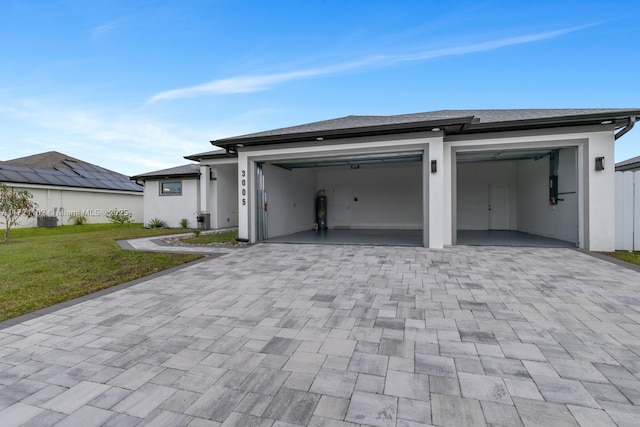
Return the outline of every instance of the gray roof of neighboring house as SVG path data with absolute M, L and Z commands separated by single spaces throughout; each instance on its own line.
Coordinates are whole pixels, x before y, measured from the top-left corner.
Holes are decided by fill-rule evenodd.
M 238 154 L 231 153 L 227 153 L 227 151 L 223 149 L 219 149 L 217 150 L 209 151 L 186 156 L 183 158 L 190 160 L 199 161 L 205 159 L 217 159 L 232 158 L 236 158 Z
M 517 130 L 580 125 L 599 124 L 603 121 L 610 121 L 616 126 L 624 126 L 631 116 L 640 116 L 640 109 L 496 109 L 492 110 L 446 110 L 409 114 L 385 116 L 350 116 L 261 132 L 211 141 L 212 144 L 224 147 L 239 144 L 263 144 L 338 138 L 424 131 L 439 128 L 449 135 L 495 131 Z
M 131 177 L 131 180 L 143 180 L 156 178 L 157 179 L 167 178 L 186 177 L 199 177 L 200 173 L 200 165 L 193 163 L 183 165 L 137 175 Z
M 129 177 L 55 151 L 43 153 L 5 161 L 0 161 L 0 182 L 6 183 L 48 185 L 63 187 L 139 192 L 144 191 L 142 186 L 130 181 Z
M 635 169 L 640 169 L 640 156 L 638 156 L 623 161 L 615 164 L 615 170 L 618 171 L 623 171 Z

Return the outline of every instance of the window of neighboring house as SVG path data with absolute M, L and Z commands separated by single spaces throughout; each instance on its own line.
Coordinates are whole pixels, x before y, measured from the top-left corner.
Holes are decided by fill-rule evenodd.
M 174 181 L 170 182 L 161 182 L 160 189 L 160 195 L 182 195 L 182 185 L 181 181 Z

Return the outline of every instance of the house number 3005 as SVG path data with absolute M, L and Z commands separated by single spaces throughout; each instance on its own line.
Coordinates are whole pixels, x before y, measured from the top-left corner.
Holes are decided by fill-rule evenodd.
M 243 197 L 241 202 L 243 206 L 246 205 L 246 198 L 243 196 L 246 196 L 246 178 L 245 180 L 246 174 L 246 170 L 242 170 L 241 173 L 242 178 L 241 183 L 242 186 L 241 193 Z

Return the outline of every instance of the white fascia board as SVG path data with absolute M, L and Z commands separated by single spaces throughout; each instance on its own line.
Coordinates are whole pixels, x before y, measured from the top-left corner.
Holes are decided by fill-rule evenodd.
M 237 164 L 238 161 L 237 158 L 225 158 L 223 159 L 204 159 L 199 162 L 201 166 L 202 165 L 212 166 L 219 165 L 233 164 Z

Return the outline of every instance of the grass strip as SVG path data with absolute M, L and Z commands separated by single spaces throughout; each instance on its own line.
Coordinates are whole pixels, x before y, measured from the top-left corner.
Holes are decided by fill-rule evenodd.
M 625 262 L 636 265 L 640 265 L 640 252 L 616 251 L 614 252 L 604 252 L 604 254 Z

